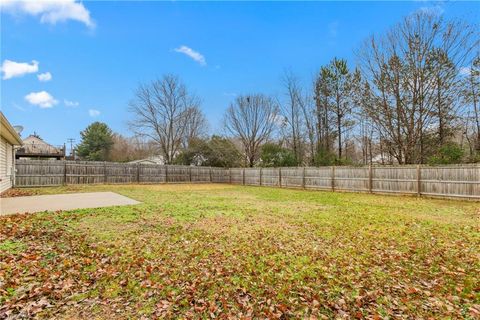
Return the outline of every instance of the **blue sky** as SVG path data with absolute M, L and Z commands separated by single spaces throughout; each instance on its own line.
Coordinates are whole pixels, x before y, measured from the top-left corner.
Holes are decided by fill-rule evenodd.
M 179 75 L 191 91 L 201 97 L 203 109 L 211 125 L 211 131 L 220 131 L 223 112 L 237 94 L 260 92 L 275 95 L 282 95 L 281 76 L 286 69 L 291 70 L 309 84 L 318 69 L 335 56 L 346 58 L 353 67 L 355 60 L 353 52 L 371 33 L 381 33 L 415 10 L 436 10 L 447 18 L 458 17 L 471 21 L 480 21 L 480 4 L 473 2 L 295 2 L 116 2 L 77 2 L 66 0 L 67 6 L 58 12 L 60 0 L 54 0 L 47 6 L 34 7 L 15 2 L 2 5 L 1 22 L 1 49 L 2 73 L 0 106 L 11 123 L 25 126 L 23 137 L 35 131 L 52 144 L 63 144 L 69 137 L 80 141 L 79 132 L 93 121 L 105 121 L 114 131 L 128 135 L 128 104 L 138 83 L 150 81 L 167 73 Z

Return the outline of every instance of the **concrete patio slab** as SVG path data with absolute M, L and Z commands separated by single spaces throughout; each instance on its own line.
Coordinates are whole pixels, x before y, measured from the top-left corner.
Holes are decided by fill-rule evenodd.
M 130 205 L 139 204 L 140 202 L 113 192 L 95 192 L 93 193 L 76 193 L 49 195 L 30 196 L 6 198 L 0 198 L 0 215 L 3 215 L 19 213 L 30 213 L 46 211 L 69 210 L 88 208 L 96 208 L 113 206 Z

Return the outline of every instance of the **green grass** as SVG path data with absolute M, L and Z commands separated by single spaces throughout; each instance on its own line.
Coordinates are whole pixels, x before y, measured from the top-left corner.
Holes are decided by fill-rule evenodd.
M 0 243 L 0 251 L 6 252 L 9 253 L 18 253 L 22 251 L 26 248 L 26 246 L 23 242 L 19 241 L 15 241 L 9 240 L 8 239 L 1 242 Z
M 143 202 L 139 205 L 4 217 L 0 221 L 0 300 L 11 313 L 63 318 L 136 318 L 140 317 L 193 318 L 227 317 L 234 318 L 332 318 L 348 316 L 355 318 L 369 317 L 390 318 L 477 318 L 480 314 L 480 207 L 478 203 L 349 193 L 338 193 L 271 188 L 200 184 L 196 185 L 165 185 L 79 186 L 34 189 L 35 193 L 46 194 L 71 192 L 113 191 Z M 50 306 L 41 307 L 46 300 Z M 40 301 L 40 307 L 31 310 Z

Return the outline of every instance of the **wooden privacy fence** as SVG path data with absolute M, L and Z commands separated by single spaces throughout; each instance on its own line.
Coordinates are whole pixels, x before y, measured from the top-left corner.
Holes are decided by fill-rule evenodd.
M 168 183 L 209 182 L 248 185 L 312 189 L 338 191 L 407 194 L 470 199 L 480 200 L 480 165 L 420 166 L 319 167 L 259 168 L 223 168 L 117 163 L 103 162 L 18 160 L 16 164 L 16 187 L 50 186 L 68 184 L 127 183 Z
M 113 184 L 140 183 L 170 183 L 193 182 L 213 182 L 217 183 L 228 182 L 228 169 L 223 168 L 159 165 L 122 163 L 87 161 L 53 161 L 31 160 L 17 160 L 16 165 L 15 187 L 22 187 L 57 186 L 67 184 L 98 184 L 102 183 Z
M 234 184 L 255 185 L 325 190 L 382 193 L 408 194 L 454 198 L 466 198 L 480 201 L 480 165 L 453 165 L 451 166 L 388 166 L 349 167 L 345 166 L 337 167 L 305 167 L 283 168 L 240 168 L 230 169 L 230 181 Z

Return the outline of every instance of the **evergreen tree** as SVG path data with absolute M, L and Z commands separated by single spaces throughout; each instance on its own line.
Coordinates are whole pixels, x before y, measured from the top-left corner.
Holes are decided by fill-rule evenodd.
M 175 158 L 174 163 L 186 165 L 194 165 L 218 167 L 236 167 L 240 165 L 242 157 L 240 153 L 235 146 L 229 139 L 214 135 L 208 140 L 197 138 L 191 139 L 187 148 L 185 149 Z
M 297 162 L 295 158 L 295 155 L 292 150 L 285 148 L 278 144 L 272 143 L 265 143 L 261 148 L 260 161 L 261 159 L 261 166 L 266 167 L 286 167 L 297 166 Z
M 81 142 L 77 147 L 77 154 L 81 157 L 86 160 L 95 161 L 104 161 L 108 159 L 108 155 L 110 150 L 113 145 L 113 134 L 111 129 L 104 123 L 98 122 L 94 122 L 81 132 L 81 136 L 82 138 Z

